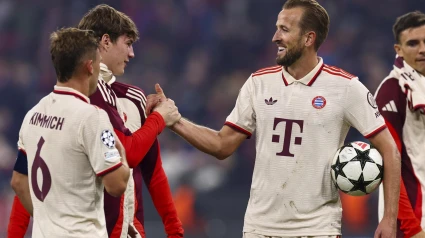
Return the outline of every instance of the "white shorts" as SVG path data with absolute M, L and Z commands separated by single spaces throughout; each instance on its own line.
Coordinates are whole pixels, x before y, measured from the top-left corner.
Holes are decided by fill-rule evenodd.
M 308 236 L 290 237 L 286 237 L 267 236 L 251 233 L 244 232 L 243 234 L 243 238 L 341 238 L 341 236 L 340 235 L 322 236 Z

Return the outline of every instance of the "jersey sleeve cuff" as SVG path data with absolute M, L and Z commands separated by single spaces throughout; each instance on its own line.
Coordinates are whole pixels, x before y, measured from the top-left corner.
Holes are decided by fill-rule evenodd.
M 382 131 L 388 127 L 385 124 L 383 125 L 369 133 L 369 134 L 363 136 L 367 139 L 368 139 L 372 137 Z
M 239 132 L 240 132 L 248 136 L 248 140 L 252 135 L 252 133 L 245 129 L 239 126 L 228 121 L 227 120 L 224 124 Z
M 95 175 L 99 176 L 103 176 L 117 169 L 122 166 L 122 162 L 120 161 L 119 163 L 115 165 L 100 172 Z
M 28 163 L 27 158 L 26 151 L 20 148 L 19 147 L 17 158 L 14 167 L 14 171 L 15 171 L 21 174 L 28 175 Z

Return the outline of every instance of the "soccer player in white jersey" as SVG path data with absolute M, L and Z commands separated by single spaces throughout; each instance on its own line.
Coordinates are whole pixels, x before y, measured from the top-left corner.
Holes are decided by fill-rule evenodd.
M 234 109 L 228 117 L 222 129 L 218 131 L 197 125 L 185 119 L 181 119 L 172 129 L 195 147 L 220 159 L 224 159 L 231 155 L 245 139 L 249 137 L 256 131 L 256 159 L 249 200 L 244 222 L 243 236 L 247 238 L 288 237 L 338 237 L 341 233 L 341 204 L 337 189 L 332 182 L 330 172 L 330 162 L 335 152 L 343 143 L 350 127 L 354 127 L 366 137 L 381 153 L 385 162 L 384 184 L 386 204 L 384 218 L 377 227 L 375 237 L 394 238 L 395 234 L 400 176 L 400 158 L 396 146 L 377 109 L 373 96 L 356 77 L 338 68 L 324 64 L 322 58 L 317 56 L 317 51 L 327 36 L 329 24 L 329 17 L 325 9 L 314 0 L 287 0 L 277 18 L 276 31 L 272 40 L 277 46 L 277 66 L 260 70 L 251 75 L 241 89 Z M 159 86 L 156 85 L 157 94 L 149 97 L 150 104 L 164 96 Z
M 383 80 L 376 93 L 376 99 L 379 110 L 384 118 L 401 154 L 402 170 L 399 205 L 397 237 L 425 237 L 425 208 L 424 204 L 425 180 L 425 149 L 425 52 L 425 14 L 416 10 L 399 17 L 393 27 L 395 42 L 394 48 L 397 55 L 393 68 L 389 75 Z M 384 204 L 382 188 L 380 188 L 379 217 L 382 218 Z
M 51 237 L 73 238 L 88 237 L 107 237 L 107 233 L 103 208 L 103 188 L 116 197 L 124 193 L 129 176 L 129 169 L 126 164 L 124 149 L 115 138 L 112 126 L 105 111 L 89 104 L 89 96 L 96 90 L 101 58 L 98 48 L 98 41 L 92 31 L 79 30 L 73 27 L 59 30 L 51 35 L 50 51 L 57 78 L 57 82 L 53 92 L 46 96 L 26 114 L 19 135 L 18 147 L 20 152 L 17 159 L 17 165 L 19 169 L 14 170 L 11 184 L 25 207 L 34 218 L 34 222 L 32 234 L 32 238 Z

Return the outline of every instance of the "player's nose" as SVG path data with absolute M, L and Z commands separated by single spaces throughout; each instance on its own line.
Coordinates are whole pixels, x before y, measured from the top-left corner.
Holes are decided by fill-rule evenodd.
M 274 35 L 273 34 L 272 42 L 275 42 L 276 43 L 280 41 L 280 38 L 278 34 L 278 30 L 277 29 Z
M 135 56 L 133 46 L 130 46 L 129 49 L 129 55 L 128 53 L 129 58 L 134 58 Z

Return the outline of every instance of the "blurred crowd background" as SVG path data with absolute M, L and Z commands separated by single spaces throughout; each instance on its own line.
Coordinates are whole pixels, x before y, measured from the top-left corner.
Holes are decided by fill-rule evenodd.
M 51 92 L 56 79 L 49 53 L 49 34 L 60 27 L 75 26 L 86 12 L 97 4 L 106 3 L 129 15 L 137 25 L 141 35 L 140 40 L 134 44 L 135 56 L 128 66 L 124 75 L 119 80 L 139 86 L 148 94 L 154 92 L 154 84 L 160 82 L 167 96 L 175 101 L 182 115 L 197 123 L 220 129 L 234 105 L 239 89 L 251 73 L 261 68 L 275 65 L 277 47 L 271 41 L 275 28 L 276 18 L 283 4 L 283 0 L 75 0 L 0 0 L 0 109 L 0 237 L 5 237 L 14 192 L 10 187 L 10 180 L 16 156 L 16 144 L 19 129 L 25 113 L 45 95 Z M 194 149 L 172 132 L 166 130 L 160 135 L 163 163 L 172 188 L 177 208 L 188 238 L 228 238 L 241 237 L 244 213 L 247 204 L 255 156 L 255 139 L 246 140 L 232 157 L 224 161 L 219 161 Z M 360 77 L 361 81 L 373 92 L 392 67 L 394 57 L 392 27 L 396 17 L 412 10 L 425 10 L 425 0 L 318 0 L 329 12 L 331 19 L 330 34 L 318 53 L 327 64 L 334 65 Z M 343 196 L 343 237 L 372 237 L 377 224 L 377 192 L 371 195 L 359 198 Z M 165 237 L 161 221 L 153 206 L 147 191 L 144 194 L 145 203 L 146 230 L 149 238 Z M 346 141 L 366 140 L 355 131 L 351 131 Z

